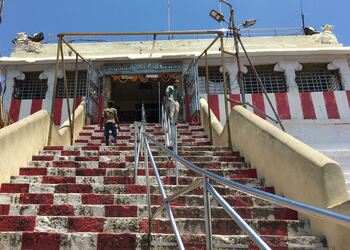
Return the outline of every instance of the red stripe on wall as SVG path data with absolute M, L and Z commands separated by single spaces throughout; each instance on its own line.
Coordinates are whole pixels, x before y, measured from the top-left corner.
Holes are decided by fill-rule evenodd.
M 82 100 L 82 96 L 77 96 L 79 97 L 76 97 L 75 101 L 75 105 L 74 110 L 78 108 L 77 107 L 81 104 Z
M 62 109 L 63 99 L 58 99 L 57 97 L 54 101 L 53 118 L 54 122 L 56 125 L 60 125 L 61 123 Z
M 220 115 L 219 100 L 219 96 L 217 95 L 209 95 L 210 103 L 210 108 L 213 112 L 218 120 L 220 121 Z
M 288 97 L 287 93 L 275 93 L 276 104 L 277 108 L 277 112 L 280 119 L 286 120 L 290 120 L 291 118 L 291 116 L 289 104 Z
M 347 90 L 346 93 L 348 101 L 348 102 L 350 108 L 350 90 Z
M 239 105 L 241 105 L 235 102 L 233 102 L 233 101 L 241 102 L 240 95 L 241 94 L 230 94 L 229 96 L 231 100 L 234 100 L 232 101 L 230 101 L 230 108 L 231 110 L 234 106 Z
M 333 91 L 326 91 L 328 92 L 323 92 L 325 103 L 326 108 L 328 117 L 328 119 L 340 119 L 340 117 L 337 105 L 335 96 Z
M 312 100 L 311 93 L 307 92 L 301 92 L 300 94 L 299 92 L 300 98 L 304 119 L 316 119 L 316 116 L 313 103 Z
M 185 95 L 185 99 L 186 115 L 186 121 L 188 124 L 191 120 L 190 113 L 190 95 L 188 94 Z
M 253 106 L 264 112 L 265 112 L 265 107 L 263 94 L 261 93 L 254 93 L 253 92 L 252 97 Z M 254 109 L 254 113 L 264 119 L 266 119 L 266 117 L 265 115 L 260 113 L 255 110 Z
M 42 109 L 42 107 L 43 99 L 33 99 L 32 102 L 30 114 L 33 114 L 38 111 Z
M 17 122 L 18 121 L 21 107 L 21 100 L 19 99 L 12 99 L 11 101 L 9 113 L 11 121 L 13 122 Z
M 103 106 L 104 100 L 103 96 L 99 96 L 99 102 L 98 111 L 99 109 L 98 116 L 98 121 L 97 119 L 98 124 L 102 124 L 102 120 Z

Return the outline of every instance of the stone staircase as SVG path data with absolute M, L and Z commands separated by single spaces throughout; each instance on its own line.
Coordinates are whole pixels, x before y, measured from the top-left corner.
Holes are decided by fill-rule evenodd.
M 138 183 L 135 184 L 133 174 L 134 147 L 133 138 L 133 125 L 122 125 L 118 135 L 117 143 L 108 147 L 104 146 L 103 130 L 93 126 L 86 126 L 73 147 L 46 147 L 28 163 L 26 167 L 21 168 L 19 175 L 11 177 L 10 183 L 1 184 L 0 195 L 0 249 L 36 249 L 40 250 L 71 249 L 98 250 L 119 249 L 148 249 L 148 221 L 145 180 L 145 167 L 141 156 L 141 166 L 138 172 Z M 325 239 L 310 235 L 310 226 L 308 222 L 299 220 L 296 211 L 280 207 L 222 186 L 214 186 L 236 210 L 262 237 L 274 249 L 326 249 Z M 182 124 L 178 126 L 179 136 L 179 154 L 196 165 L 235 181 L 273 193 L 273 188 L 264 186 L 264 181 L 257 178 L 255 170 L 248 167 L 243 158 L 236 152 L 231 152 L 228 148 L 211 146 L 201 127 Z M 186 249 L 205 249 L 205 233 L 202 189 L 198 189 L 175 200 L 170 204 Z M 255 245 L 229 217 L 216 201 L 212 200 L 212 214 L 213 240 L 215 249 L 258 249 Z M 150 144 L 166 190 L 170 194 L 184 187 L 200 177 L 195 173 L 180 166 L 179 187 L 175 186 L 175 165 L 154 145 Z M 164 210 L 161 215 L 155 219 L 152 228 L 151 249 L 177 249 L 175 238 Z M 152 210 L 155 211 L 162 200 L 153 172 L 149 165 L 151 176 L 151 192 Z M 148 132 L 154 135 L 163 142 L 163 134 L 159 124 L 148 124 Z

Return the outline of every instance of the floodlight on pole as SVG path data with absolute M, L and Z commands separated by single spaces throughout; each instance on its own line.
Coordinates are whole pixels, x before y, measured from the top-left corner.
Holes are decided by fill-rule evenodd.
M 214 9 L 212 10 L 211 10 L 209 14 L 212 18 L 218 22 L 222 22 L 225 21 L 224 16 L 224 15 Z
M 250 27 L 256 24 L 257 20 L 255 19 L 249 19 L 247 20 L 240 25 L 240 26 L 244 26 L 242 27 L 246 28 Z
M 234 46 L 235 54 L 237 65 L 238 70 L 237 75 L 238 84 L 240 89 L 241 99 L 242 104 L 246 109 L 246 105 L 245 90 L 243 80 L 243 73 L 241 69 L 241 66 L 239 54 L 239 49 L 241 45 L 244 53 L 258 80 L 271 108 L 275 115 L 282 130 L 285 131 L 285 130 L 271 101 L 267 94 L 266 89 L 251 60 L 240 37 L 240 31 L 239 27 L 247 28 L 252 26 L 256 24 L 257 19 L 249 19 L 244 22 L 237 27 L 235 24 L 234 14 L 234 10 L 233 5 L 226 0 L 219 0 L 223 3 L 230 7 L 230 23 L 226 22 L 224 16 L 217 11 L 213 10 L 209 13 L 216 21 L 220 22 L 224 21 L 229 24 L 229 29 L 234 40 Z M 226 93 L 225 95 L 225 101 L 226 99 Z

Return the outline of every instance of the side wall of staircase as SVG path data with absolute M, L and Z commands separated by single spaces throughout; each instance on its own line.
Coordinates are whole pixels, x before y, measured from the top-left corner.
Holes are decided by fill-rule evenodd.
M 258 176 L 266 179 L 267 183 L 274 186 L 277 194 L 315 206 L 322 208 L 329 209 L 346 215 L 350 215 L 350 201 L 348 200 L 344 176 L 342 168 L 339 164 L 267 122 L 256 115 L 240 106 L 235 106 L 232 110 L 230 116 L 230 132 L 233 145 L 247 160 L 257 171 Z M 313 233 L 326 235 L 329 247 L 335 247 L 335 249 L 347 249 L 350 244 L 350 229 L 329 222 L 325 222 L 304 216 L 311 221 Z M 228 145 L 228 131 L 227 124 L 223 128 L 211 110 L 211 120 L 213 140 L 213 145 Z M 205 99 L 200 99 L 201 111 L 201 123 L 208 135 L 210 134 L 208 115 L 208 105 Z
M 47 146 L 49 133 L 50 120 L 50 116 L 47 111 L 41 110 L 28 117 L 2 129 L 0 129 L 0 143 L 1 147 L 0 154 L 0 183 L 8 182 L 11 176 L 18 174 L 20 167 L 23 167 L 27 162 L 31 160 L 31 157 L 37 153 L 45 146 Z M 69 126 L 69 122 L 65 121 L 58 130 L 53 124 L 51 136 L 52 136 L 50 145 L 52 146 L 59 145 L 68 146 L 70 142 Z M 75 111 L 75 121 L 74 134 L 73 139 L 77 138 L 84 125 L 85 119 L 84 103 L 81 103 Z

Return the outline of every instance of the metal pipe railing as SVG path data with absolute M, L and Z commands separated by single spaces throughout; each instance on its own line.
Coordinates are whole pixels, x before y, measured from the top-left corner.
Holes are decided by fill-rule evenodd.
M 177 125 L 173 123 L 171 123 L 167 105 L 166 106 L 166 102 L 164 102 L 162 106 L 162 127 L 164 132 L 165 138 L 165 145 L 167 146 L 171 146 L 176 155 L 178 152 L 177 130 Z M 176 185 L 178 185 L 179 168 L 179 164 L 175 159 L 176 177 Z
M 240 216 L 213 187 L 207 182 L 206 181 L 204 188 L 206 190 L 208 190 L 224 209 L 231 217 L 253 240 L 259 247 L 261 249 L 271 250 L 271 249 L 258 235 Z
M 165 208 L 167 212 L 172 228 L 175 234 L 176 239 L 179 249 L 185 249 L 178 229 L 176 225 L 175 219 L 172 212 L 169 202 L 167 200 L 167 196 L 161 180 L 161 178 L 158 172 L 150 147 L 147 140 L 145 139 L 144 138 L 144 143 L 147 149 L 147 153 L 151 162 L 152 168 L 154 173 L 162 196 L 165 201 Z M 148 197 L 150 197 L 150 193 L 147 193 Z M 147 168 L 148 170 L 148 166 L 144 166 Z M 149 183 L 149 181 L 146 182 Z M 150 198 L 147 199 L 150 200 Z M 151 217 L 151 215 L 148 216 Z
M 272 121 L 277 124 L 280 124 L 279 121 L 266 114 L 265 112 L 258 108 L 248 102 L 243 103 L 239 101 L 232 99 L 229 98 L 226 100 L 240 105 L 245 105 L 250 107 L 254 110 L 260 114 L 265 116 Z M 281 129 L 284 131 L 285 131 L 285 129 L 282 125 Z
M 170 150 L 160 143 L 149 134 L 144 132 L 145 138 L 149 139 L 155 144 L 162 150 L 175 159 L 184 166 L 200 175 L 208 177 L 211 180 L 226 186 L 230 187 L 247 194 L 272 203 L 292 209 L 312 217 L 318 218 L 336 223 L 337 224 L 350 228 L 350 217 L 340 214 L 332 212 L 328 210 L 315 207 L 307 204 L 269 193 L 247 186 L 230 180 L 215 174 L 211 172 L 196 166 L 189 162 L 183 158 L 175 154 Z

